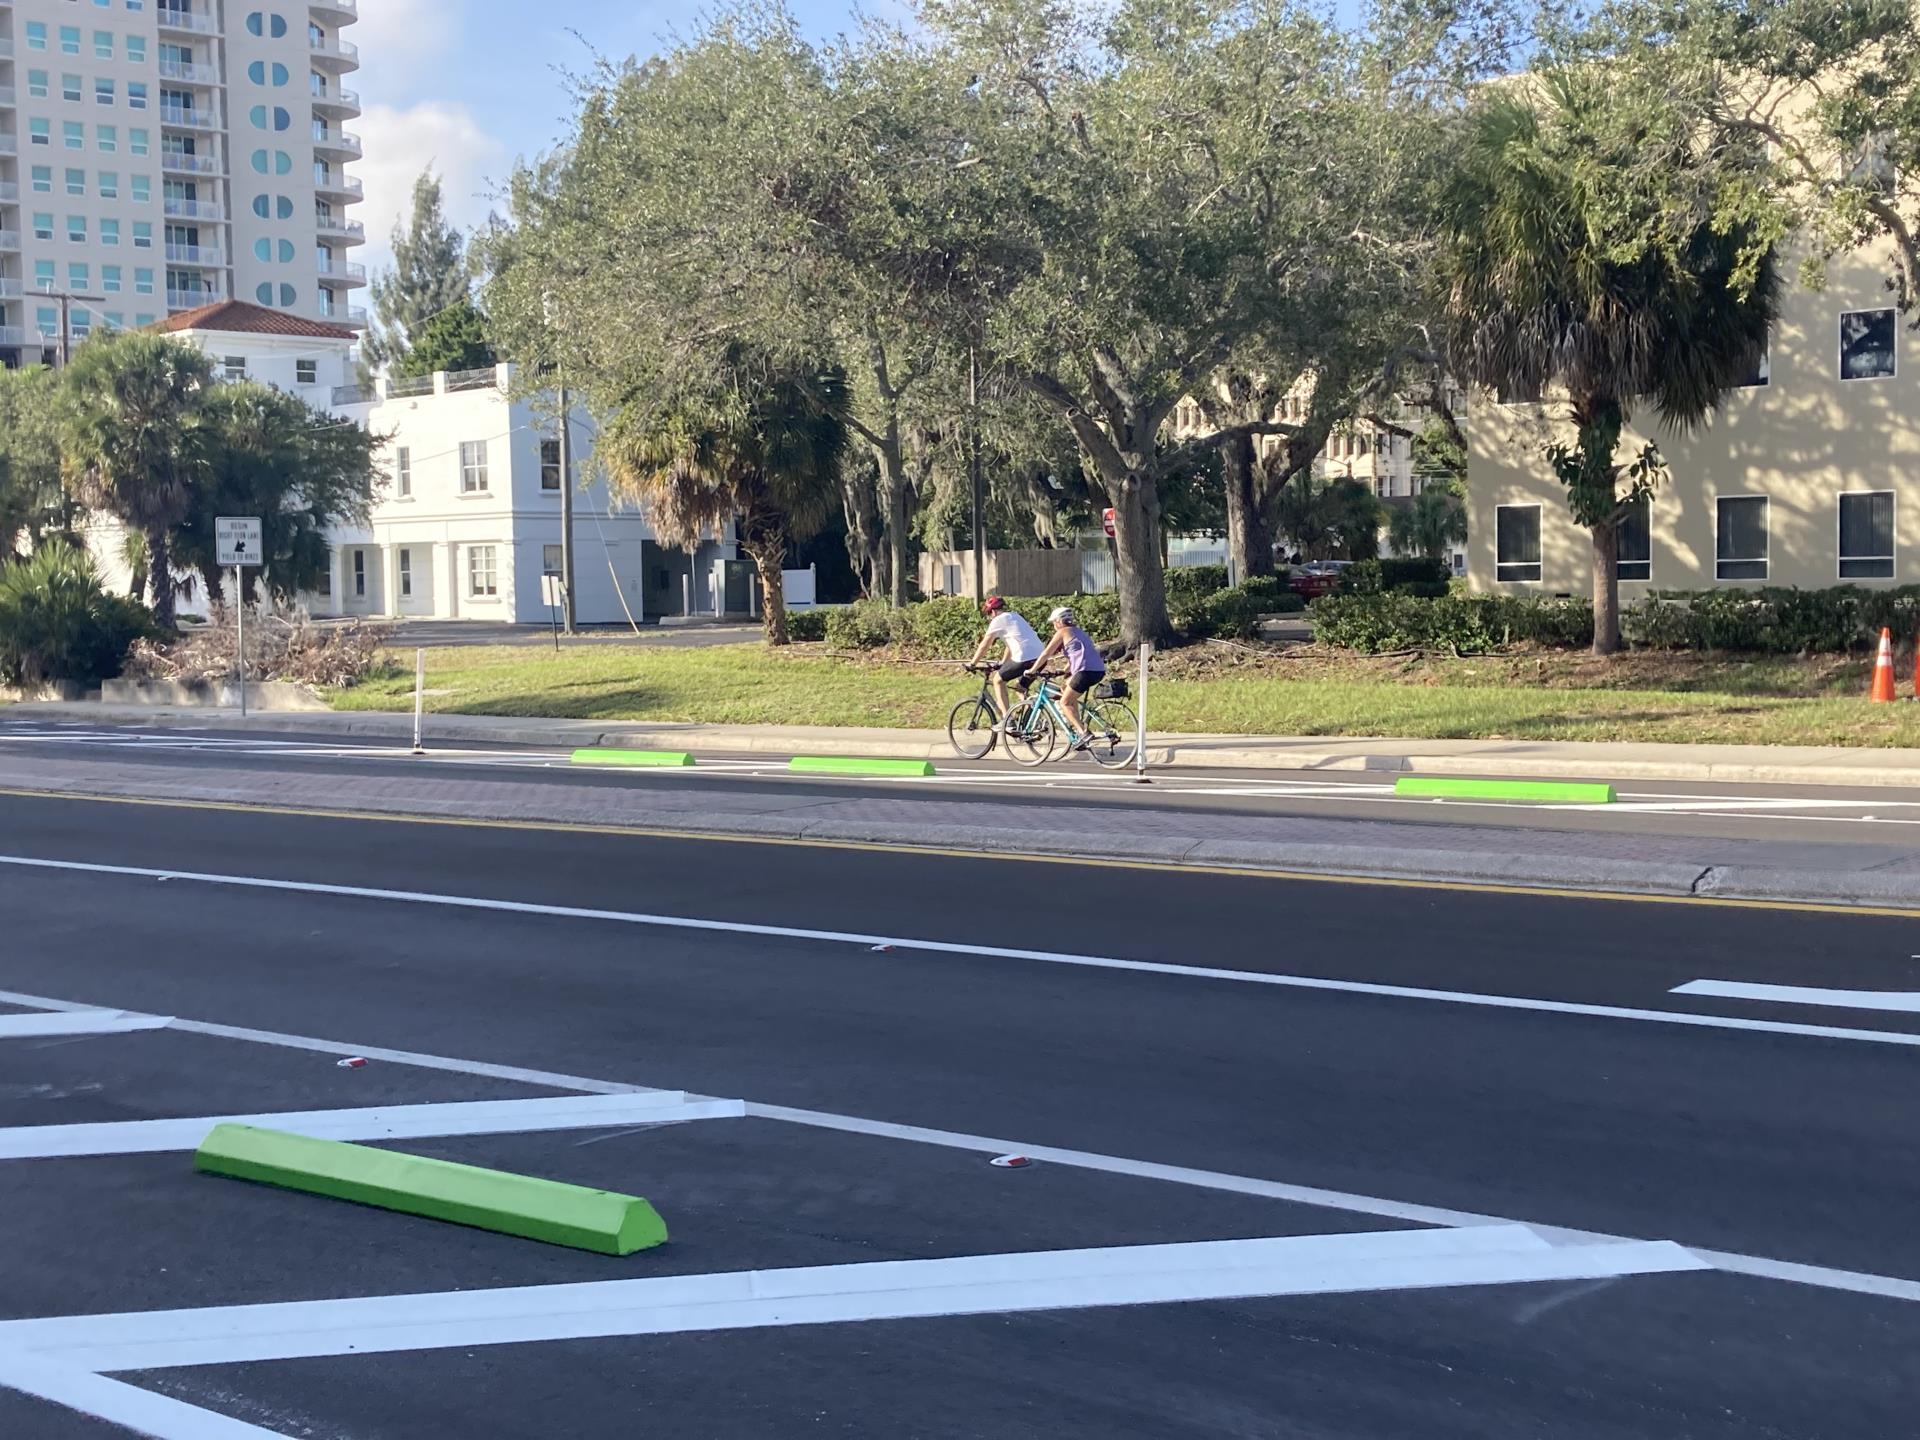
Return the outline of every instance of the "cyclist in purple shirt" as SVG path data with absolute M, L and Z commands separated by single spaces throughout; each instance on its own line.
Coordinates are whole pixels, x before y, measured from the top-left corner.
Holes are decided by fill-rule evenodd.
M 1029 668 L 1030 675 L 1039 673 L 1054 655 L 1064 653 L 1069 673 L 1062 695 L 1062 707 L 1072 730 L 1070 750 L 1084 748 L 1092 736 L 1080 717 L 1081 698 L 1105 678 L 1105 662 L 1084 630 L 1077 626 L 1071 608 L 1058 607 L 1048 617 L 1053 627 L 1053 633 L 1044 649 Z

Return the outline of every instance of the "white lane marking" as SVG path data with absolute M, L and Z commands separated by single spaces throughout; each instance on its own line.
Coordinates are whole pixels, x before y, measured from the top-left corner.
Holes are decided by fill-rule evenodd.
M 0 867 L 174 881 L 283 893 L 306 894 L 682 930 L 857 945 L 866 948 L 1016 960 L 1206 980 L 1616 1020 L 1920 1047 L 1920 1033 L 1866 1030 L 1675 1011 L 1645 1009 L 1247 971 L 873 934 L 822 930 L 377 888 L 0 855 Z M 175 1025 L 205 1033 L 227 1033 L 202 1026 Z
M 1920 992 L 1896 992 L 1838 989 L 1710 980 L 1697 980 L 1675 988 L 1670 993 L 1718 998 L 1763 1001 L 1812 1006 L 1920 1014 Z
M 811 1127 L 992 1154 L 1020 1154 L 1043 1162 L 1343 1211 L 1423 1225 L 1461 1228 L 1510 1225 L 1516 1222 L 1504 1217 L 1351 1194 L 1257 1178 L 1062 1148 L 748 1101 L 745 1115 Z M 1582 1235 L 1582 1239 L 1618 1238 Z
M 494 1064 L 376 1046 L 352 1045 L 325 1039 L 175 1017 L 168 1020 L 166 1028 L 177 1031 L 315 1052 L 340 1057 L 359 1056 L 373 1060 L 594 1094 L 650 1094 L 652 1088 L 530 1068 Z M 58 1011 L 84 1011 L 95 1007 L 17 992 L 0 991 L 0 1002 Z
M 0 1160 L 155 1153 L 196 1149 L 216 1124 L 240 1124 L 341 1141 L 363 1141 L 597 1129 L 743 1116 L 745 1103 L 737 1100 L 691 1100 L 675 1090 L 631 1094 L 572 1096 L 516 1100 L 422 1104 L 319 1111 L 186 1117 L 141 1121 L 25 1126 L 0 1129 Z
M 101 1035 L 163 1029 L 170 1023 L 170 1018 L 103 1009 L 99 1010 L 79 1010 L 50 1014 L 0 1016 L 0 1040 L 60 1036 Z
M 1415 1230 L 958 1257 L 483 1290 L 0 1322 L 0 1345 L 95 1371 L 123 1371 L 634 1335 L 1311 1294 L 1497 1284 L 1709 1269 L 1677 1244 L 1656 1241 L 1552 1247 L 1524 1226 L 1472 1230 Z
M 281 1440 L 280 1434 L 106 1376 L 0 1353 L 0 1387 L 10 1388 L 155 1440 L 270 1440 Z
M 745 1115 L 991 1154 L 1020 1153 L 1075 1167 L 1277 1199 L 1422 1224 L 1460 1228 L 1524 1224 L 1554 1244 L 1625 1243 L 1628 1237 L 1296 1185 L 1237 1175 L 856 1117 L 748 1102 Z M 431 1056 L 409 1056 L 409 1052 L 377 1052 L 375 1048 L 276 1032 L 177 1020 L 173 1027 L 256 1043 L 336 1054 L 388 1054 L 401 1062 L 482 1075 L 510 1077 L 541 1073 L 566 1082 L 568 1087 L 593 1093 L 643 1093 L 651 1088 Z M 1831 1289 L 1920 1301 L 1920 1282 L 1727 1252 L 1700 1250 L 1719 1268 Z M 0 1000 L 59 1011 L 96 1008 L 79 1002 L 0 991 Z

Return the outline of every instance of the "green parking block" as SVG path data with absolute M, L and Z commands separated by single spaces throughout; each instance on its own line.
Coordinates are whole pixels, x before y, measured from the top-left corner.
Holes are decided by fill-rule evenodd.
M 1547 804 L 1610 804 L 1616 801 L 1615 791 L 1610 784 L 1589 783 L 1413 777 L 1401 777 L 1395 783 L 1395 794 L 1402 797 L 1542 803 Z
M 932 776 L 936 773 L 934 765 L 928 760 L 846 757 L 796 757 L 790 761 L 790 771 L 796 773 L 820 773 L 868 775 Z
M 596 748 L 582 748 L 571 753 L 571 764 L 646 767 L 682 767 L 693 766 L 697 763 L 692 755 L 684 752 L 646 751 Z
M 533 1177 L 245 1125 L 221 1124 L 214 1128 L 195 1154 L 197 1170 L 620 1257 L 664 1242 L 668 1235 L 663 1220 L 645 1199 Z

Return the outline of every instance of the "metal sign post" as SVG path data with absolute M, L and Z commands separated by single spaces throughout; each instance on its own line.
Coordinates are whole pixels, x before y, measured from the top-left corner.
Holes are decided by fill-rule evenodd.
M 244 569 L 263 565 L 263 523 L 260 517 L 215 517 L 216 563 L 223 567 L 232 566 L 235 577 L 236 644 L 240 713 L 243 720 L 247 715 L 247 685 L 244 634 L 244 614 L 246 606 L 244 590 Z
M 413 754 L 417 756 L 425 754 L 423 739 L 424 665 L 424 649 L 416 649 L 416 676 L 414 718 Z

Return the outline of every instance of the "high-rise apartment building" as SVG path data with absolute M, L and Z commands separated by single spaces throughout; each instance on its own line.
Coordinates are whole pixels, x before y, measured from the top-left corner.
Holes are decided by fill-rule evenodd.
M 345 172 L 361 145 L 341 124 L 359 112 L 357 95 L 341 83 L 357 66 L 357 49 L 339 33 L 358 18 L 355 0 L 0 0 L 0 363 L 31 363 L 59 349 L 65 324 L 76 341 L 100 325 L 135 327 L 231 296 L 301 316 L 360 326 L 366 316 L 350 299 L 366 272 L 346 257 L 365 235 L 346 209 L 362 197 L 360 183 Z

